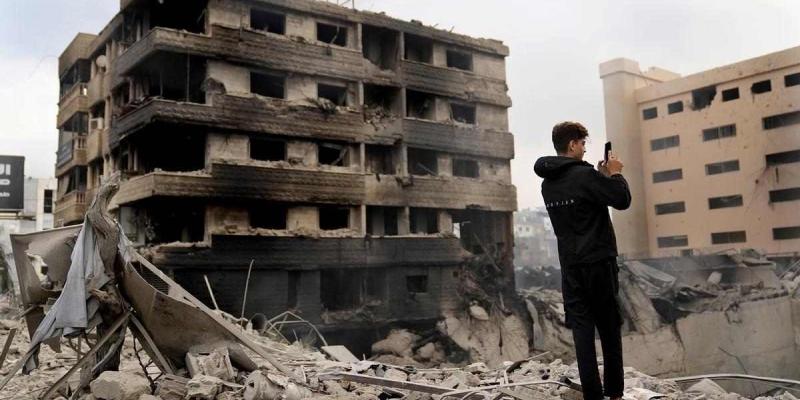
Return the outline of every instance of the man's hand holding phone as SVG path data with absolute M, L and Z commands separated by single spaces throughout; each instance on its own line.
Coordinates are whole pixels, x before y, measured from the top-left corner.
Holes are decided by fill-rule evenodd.
M 623 166 L 622 162 L 618 160 L 611 150 L 611 142 L 606 142 L 604 150 L 604 159 L 598 163 L 598 170 L 606 176 L 611 176 L 617 174 L 621 174 Z

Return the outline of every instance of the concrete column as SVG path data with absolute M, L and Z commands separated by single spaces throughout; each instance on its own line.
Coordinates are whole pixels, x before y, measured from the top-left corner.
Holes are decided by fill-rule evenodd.
M 405 176 L 410 175 L 408 168 L 408 146 L 404 143 L 400 145 L 399 155 L 398 160 L 398 167 L 399 171 L 398 175 Z
M 403 207 L 399 209 L 398 218 L 398 235 L 408 235 L 410 232 L 410 207 Z
M 452 233 L 453 229 L 453 225 L 452 218 L 451 214 L 446 210 L 438 210 L 438 216 L 437 220 L 438 222 L 438 232 L 443 233 Z

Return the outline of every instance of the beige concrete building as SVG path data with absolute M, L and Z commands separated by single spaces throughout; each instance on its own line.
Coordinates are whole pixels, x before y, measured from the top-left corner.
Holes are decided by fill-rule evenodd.
M 607 135 L 616 152 L 625 164 L 625 174 L 629 181 L 634 202 L 629 210 L 613 213 L 620 251 L 628 257 L 640 257 L 712 252 L 733 248 L 753 248 L 770 254 L 800 252 L 800 46 L 789 49 L 683 77 L 677 74 L 657 68 L 641 71 L 637 62 L 626 59 L 616 59 L 600 64 L 599 71 L 603 81 Z

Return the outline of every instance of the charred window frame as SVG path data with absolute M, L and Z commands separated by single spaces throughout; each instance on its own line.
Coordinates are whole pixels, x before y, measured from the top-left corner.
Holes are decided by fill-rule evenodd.
M 688 246 L 688 235 L 676 235 L 674 236 L 663 236 L 657 238 L 657 244 L 659 248 L 663 248 L 680 247 Z
M 679 147 L 680 143 L 680 135 L 674 135 L 668 137 L 660 138 L 651 140 L 650 145 L 651 143 L 651 151 L 655 151 L 675 147 Z
M 348 106 L 347 97 L 347 85 L 341 85 L 343 86 L 318 83 L 317 86 L 317 95 L 319 99 L 325 99 L 331 102 L 337 106 Z
M 151 27 L 160 27 L 171 28 L 179 31 L 184 30 L 193 33 L 205 33 L 205 28 L 207 13 L 207 0 L 189 1 L 190 2 L 178 1 L 169 1 L 151 0 L 149 8 L 149 19 Z
M 472 178 L 479 178 L 479 162 L 475 160 L 455 158 L 452 161 L 452 173 L 454 176 Z
M 657 107 L 650 107 L 652 108 L 647 108 L 642 110 L 642 116 L 643 120 L 648 120 L 657 118 L 658 114 L 657 111 Z
M 743 206 L 743 195 L 730 195 L 728 196 L 713 197 L 708 199 L 708 205 L 709 209 L 731 208 Z
M 399 234 L 399 230 L 400 208 L 396 207 L 372 206 L 367 206 L 367 222 L 367 234 L 378 236 L 395 236 Z
M 285 34 L 286 22 L 286 15 L 281 13 L 274 12 L 261 9 L 252 8 L 250 11 L 250 28 L 256 30 L 268 32 L 283 35 Z
M 401 89 L 397 87 L 368 84 L 364 83 L 364 104 L 367 109 L 374 110 L 381 110 L 380 113 L 391 115 L 402 115 L 402 106 Z
M 712 128 L 704 129 L 702 132 L 703 137 L 703 141 L 708 141 L 720 139 L 728 137 L 736 137 L 736 126 L 737 125 L 733 124 L 726 125 Z
M 345 229 L 349 228 L 350 214 L 350 207 L 328 206 L 318 206 L 319 222 L 319 230 L 332 230 Z
M 728 89 L 722 91 L 722 101 L 725 102 L 735 100 L 740 98 L 739 88 L 737 87 Z
M 431 39 L 411 34 L 405 33 L 404 36 L 404 58 L 405 60 L 431 64 L 433 63 L 433 42 Z
M 773 190 L 769 192 L 769 199 L 770 203 L 783 202 L 800 200 L 800 187 L 796 187 L 792 188 L 788 188 L 784 189 Z
M 779 227 L 773 228 L 773 240 L 783 240 L 800 239 L 800 226 L 791 226 L 789 227 Z
M 406 275 L 406 288 L 407 292 L 411 293 L 418 294 L 428 293 L 428 275 Z
M 760 94 L 770 92 L 772 88 L 771 87 L 771 80 L 764 80 L 762 81 L 756 82 L 751 85 L 751 92 L 754 94 Z
M 285 99 L 286 94 L 285 93 L 286 77 L 274 74 L 250 71 L 250 92 L 262 96 L 280 99 Z
M 766 163 L 767 167 L 774 166 L 784 164 L 800 162 L 800 150 L 793 150 L 791 151 L 782 152 L 776 153 L 765 155 Z
M 349 268 L 347 269 L 324 269 L 320 271 L 320 300 L 324 309 L 331 311 L 338 311 L 355 309 L 372 302 L 384 302 L 387 293 L 386 272 L 384 268 L 369 269 L 365 268 Z
M 261 205 L 251 207 L 249 211 L 249 216 L 250 226 L 253 228 L 283 230 L 287 228 L 288 206 L 281 204 L 259 204 Z
M 763 129 L 766 130 L 774 129 L 786 126 L 800 124 L 800 111 L 795 111 L 762 118 Z
M 251 159 L 265 161 L 282 161 L 286 160 L 287 152 L 287 145 L 285 141 L 265 138 L 251 137 L 250 139 L 249 154 Z
M 658 183 L 679 180 L 683 179 L 682 173 L 682 169 L 674 169 L 672 170 L 667 170 L 663 171 L 653 172 L 652 177 L 653 183 Z
M 656 215 L 661 215 L 677 213 L 682 213 L 686 211 L 685 204 L 684 200 L 679 202 L 675 202 L 658 204 L 655 205 L 655 211 Z
M 432 94 L 406 89 L 406 116 L 410 118 L 414 118 L 430 120 L 435 120 L 435 96 Z
M 396 169 L 394 161 L 394 148 L 390 146 L 370 145 L 366 145 L 365 148 L 366 164 L 367 172 L 375 174 L 396 174 Z
M 472 125 L 476 124 L 476 105 L 472 104 L 467 104 L 452 102 L 450 102 L 450 106 L 451 120 L 462 123 Z
M 322 142 L 317 145 L 318 164 L 322 165 L 339 166 L 347 166 L 347 156 L 350 148 L 344 143 Z
M 747 241 L 746 236 L 746 231 L 731 231 L 727 232 L 721 232 L 711 233 L 711 243 L 716 245 L 717 244 L 743 243 Z
M 436 209 L 422 208 L 410 208 L 409 214 L 410 224 L 410 229 L 411 233 L 420 234 L 433 234 L 438 233 L 439 229 L 438 224 L 438 212 Z
M 372 26 L 364 24 L 362 27 L 362 56 L 373 64 L 384 70 L 393 70 L 397 68 L 399 55 L 399 42 L 400 32 L 380 27 Z
M 473 56 L 470 52 L 451 49 L 446 50 L 446 57 L 447 67 L 452 68 L 458 69 L 466 71 L 473 71 Z
M 684 105 L 682 101 L 676 101 L 678 102 L 669 103 L 668 106 L 668 114 L 673 114 L 682 112 L 684 109 Z
M 317 39 L 318 41 L 342 47 L 346 47 L 347 45 L 348 27 L 319 22 L 316 23 L 317 34 Z
M 408 172 L 411 175 L 429 175 L 436 176 L 438 173 L 438 157 L 436 151 L 414 148 L 407 148 Z

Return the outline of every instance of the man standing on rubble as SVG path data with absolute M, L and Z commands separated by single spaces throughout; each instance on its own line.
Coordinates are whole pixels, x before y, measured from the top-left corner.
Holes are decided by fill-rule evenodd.
M 609 206 L 622 211 L 630 206 L 631 197 L 627 182 L 621 175 L 623 164 L 609 153 L 608 161 L 600 161 L 597 169 L 583 160 L 588 132 L 584 126 L 575 122 L 563 122 L 553 126 L 552 141 L 558 155 L 538 158 L 534 168 L 536 174 L 543 178 L 542 193 L 557 239 L 562 275 L 562 289 L 567 326 L 572 330 L 584 400 L 602 399 L 604 394 L 612 399 L 621 399 L 624 384 L 623 375 L 621 331 L 622 317 L 618 300 L 618 275 L 616 239 L 608 210 Z M 603 352 L 604 380 L 600 383 L 595 346 L 595 327 L 599 334 Z

